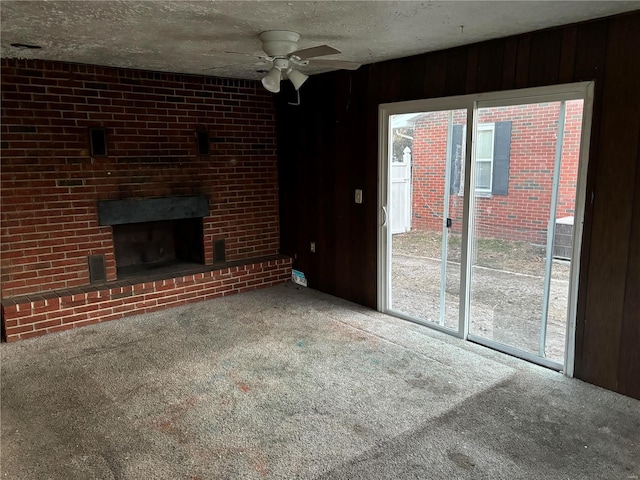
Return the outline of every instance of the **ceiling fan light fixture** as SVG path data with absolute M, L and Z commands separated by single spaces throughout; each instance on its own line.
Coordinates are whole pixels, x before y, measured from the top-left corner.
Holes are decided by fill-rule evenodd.
M 299 90 L 300 88 L 306 81 L 309 77 L 301 72 L 297 70 L 292 69 L 288 72 L 288 76 L 290 80 L 294 86 L 296 90 Z
M 273 93 L 278 93 L 280 90 L 281 75 L 281 71 L 278 67 L 274 66 L 269 71 L 262 79 L 262 83 L 265 88 L 269 91 Z

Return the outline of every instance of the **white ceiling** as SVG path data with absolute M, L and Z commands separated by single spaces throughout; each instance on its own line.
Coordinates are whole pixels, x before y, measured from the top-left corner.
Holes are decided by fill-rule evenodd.
M 302 36 L 298 48 L 327 44 L 342 50 L 342 54 L 324 58 L 355 61 L 365 64 L 427 52 L 640 9 L 639 1 L 313 1 L 17 1 L 2 0 L 0 4 L 1 24 L 1 57 L 52 59 L 91 64 L 250 79 L 260 78 L 259 70 L 267 67 L 258 57 L 261 53 L 260 32 L 273 29 L 298 31 Z M 12 48 L 11 43 L 39 45 L 41 49 Z M 317 73 L 323 70 L 307 67 L 304 73 Z

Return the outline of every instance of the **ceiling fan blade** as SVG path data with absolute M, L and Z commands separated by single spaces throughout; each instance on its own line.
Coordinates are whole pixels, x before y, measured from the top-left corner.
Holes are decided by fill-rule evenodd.
M 296 51 L 288 55 L 293 57 L 294 55 L 302 60 L 322 56 L 343 53 L 339 50 L 334 48 L 327 45 L 323 45 L 321 46 L 313 47 Z
M 313 67 L 315 66 L 335 69 L 356 70 L 361 66 L 361 64 L 354 62 L 349 61 L 337 60 L 314 59 L 310 61 L 310 66 Z

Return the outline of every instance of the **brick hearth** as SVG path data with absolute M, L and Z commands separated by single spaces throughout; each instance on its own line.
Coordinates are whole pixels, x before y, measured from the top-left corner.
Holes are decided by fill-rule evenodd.
M 122 318 L 128 316 L 215 298 L 280 284 L 291 277 L 291 258 L 283 256 L 273 256 L 248 263 L 237 263 L 188 273 L 172 278 L 155 278 L 149 275 L 144 279 L 133 279 L 70 289 L 10 298 L 2 301 L 2 314 L 4 319 L 6 340 L 10 342 L 55 332 Z

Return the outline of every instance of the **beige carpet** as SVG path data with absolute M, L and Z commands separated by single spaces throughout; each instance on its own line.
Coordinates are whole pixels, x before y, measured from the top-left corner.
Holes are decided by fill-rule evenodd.
M 109 479 L 414 478 L 427 479 L 488 478 L 618 478 L 640 478 L 640 402 L 377 312 L 307 289 L 298 289 L 292 284 L 117 321 L 12 344 L 2 344 L 1 411 L 2 429 L 1 478 L 20 479 Z

